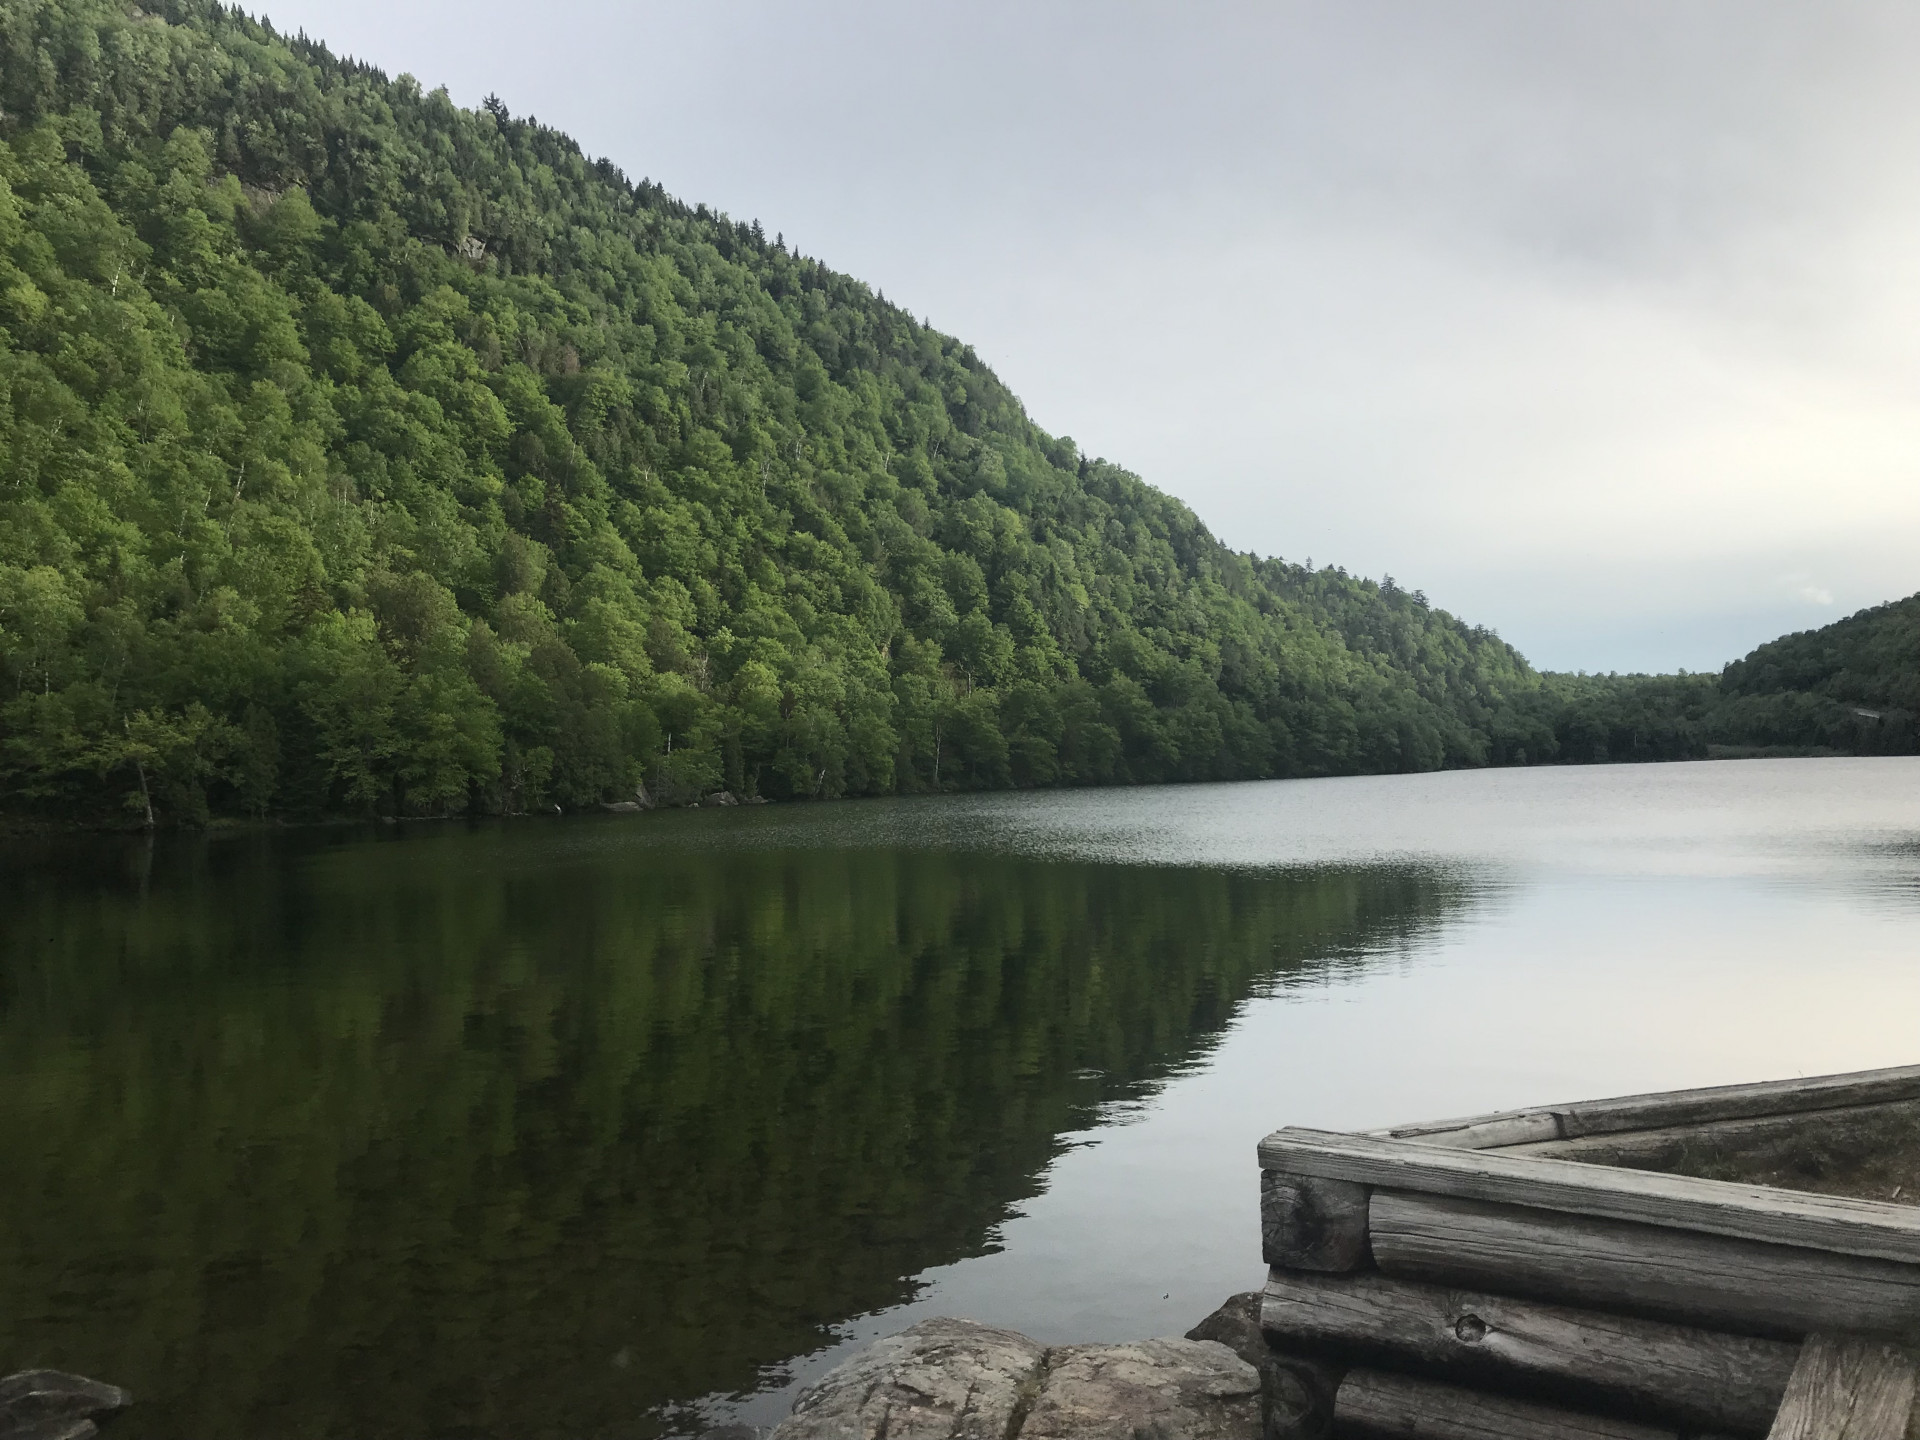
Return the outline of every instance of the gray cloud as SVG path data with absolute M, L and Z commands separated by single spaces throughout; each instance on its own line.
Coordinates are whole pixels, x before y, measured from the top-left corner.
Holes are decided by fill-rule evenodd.
M 474 104 L 490 90 L 680 195 L 753 218 L 980 347 L 1043 423 L 1190 501 L 1229 543 L 1396 577 L 1515 640 L 1539 663 L 1566 668 L 1714 667 L 1760 640 L 1920 586 L 1920 101 L 1909 76 L 1920 14 L 1905 6 L 1581 0 L 1577 3 L 1049 4 L 687 3 L 299 0 L 273 18 Z

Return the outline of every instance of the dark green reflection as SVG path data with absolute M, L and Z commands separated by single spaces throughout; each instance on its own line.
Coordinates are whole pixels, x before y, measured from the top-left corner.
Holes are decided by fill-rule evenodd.
M 914 1273 L 976 1252 L 1093 1105 L 1151 1084 L 1201 1051 L 1253 987 L 1410 938 L 1463 902 L 1465 886 L 1440 874 L 1373 869 L 1276 876 L 1102 866 L 930 852 L 644 849 L 590 823 L 397 836 L 186 843 L 8 857 L 0 937 L 0 1368 L 50 1362 L 109 1377 L 141 1394 L 121 1437 L 650 1435 L 672 1408 L 712 1391 L 751 1388 L 762 1370 L 816 1347 L 835 1321 L 909 1298 Z

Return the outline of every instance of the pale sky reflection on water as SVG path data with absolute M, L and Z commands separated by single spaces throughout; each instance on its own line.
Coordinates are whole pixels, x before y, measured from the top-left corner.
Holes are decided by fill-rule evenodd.
M 830 823 L 898 844 L 912 828 L 923 843 L 1008 845 L 1051 855 L 1182 864 L 1449 863 L 1473 875 L 1480 896 L 1462 918 L 1386 952 L 1290 981 L 1249 1002 L 1210 1052 L 1147 1099 L 1122 1106 L 1094 1129 L 1069 1138 L 1038 1195 L 1000 1228 L 998 1252 L 925 1272 L 916 1302 L 847 1324 L 837 1348 L 802 1361 L 746 1403 L 714 1396 L 708 1413 L 766 1423 L 782 1414 L 793 1390 L 859 1343 L 935 1314 L 960 1314 L 1063 1343 L 1183 1332 L 1230 1293 L 1260 1283 L 1255 1142 L 1280 1124 L 1349 1128 L 1603 1095 L 1920 1062 L 1920 759 L 1757 762 L 1470 773 L 1046 797 L 992 797 L 942 806 L 932 834 L 899 810 L 860 818 L 850 806 Z

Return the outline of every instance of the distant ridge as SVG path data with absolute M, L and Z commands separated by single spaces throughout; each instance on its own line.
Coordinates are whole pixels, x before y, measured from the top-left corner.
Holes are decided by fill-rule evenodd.
M 1841 755 L 1911 755 L 1920 747 L 1914 719 L 1920 707 L 1920 595 L 1866 609 L 1822 628 L 1792 634 L 1762 645 L 1716 675 L 1544 676 L 1558 759 L 1571 762 Z

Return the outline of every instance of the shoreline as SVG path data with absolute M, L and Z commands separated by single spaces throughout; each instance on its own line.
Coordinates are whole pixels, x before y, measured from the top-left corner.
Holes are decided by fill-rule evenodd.
M 1814 747 L 1744 747 L 1713 745 L 1708 756 L 1579 762 L 1553 761 L 1536 764 L 1463 766 L 1417 771 L 1371 771 L 1348 774 L 1282 776 L 1239 780 L 1180 780 L 1082 786 L 1016 786 L 993 789 L 906 792 L 886 795 L 812 796 L 780 800 L 758 797 L 718 803 L 705 799 L 689 803 L 598 802 L 595 806 L 532 811 L 412 815 L 380 814 L 299 819 L 280 814 L 256 818 L 220 815 L 199 824 L 173 820 L 150 827 L 136 818 L 59 819 L 0 808 L 0 841 L 44 836 L 229 834 L 389 825 L 415 825 L 580 817 L 598 814 L 648 814 L 768 805 L 834 805 L 875 801 L 992 795 L 1118 792 L 1309 781 L 1345 780 L 1519 771 L 1581 771 L 1786 760 L 1915 759 L 1914 755 L 1861 754 Z

